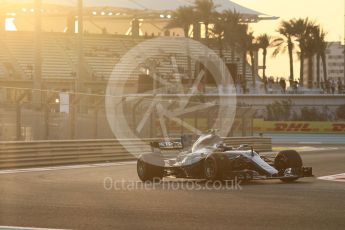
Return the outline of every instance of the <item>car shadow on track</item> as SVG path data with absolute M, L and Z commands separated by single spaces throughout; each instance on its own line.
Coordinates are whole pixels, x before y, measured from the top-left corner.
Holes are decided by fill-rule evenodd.
M 185 191 L 218 191 L 240 191 L 246 187 L 257 186 L 270 186 L 268 185 L 278 186 L 287 185 L 285 186 L 298 185 L 305 185 L 312 184 L 314 181 L 300 181 L 292 182 L 288 183 L 277 180 L 255 181 L 242 181 L 235 178 L 234 180 L 212 181 L 201 180 L 189 179 L 184 179 L 166 178 L 162 181 L 150 182 L 146 182 L 142 184 L 147 190 L 163 190 L 180 191 L 178 190 Z

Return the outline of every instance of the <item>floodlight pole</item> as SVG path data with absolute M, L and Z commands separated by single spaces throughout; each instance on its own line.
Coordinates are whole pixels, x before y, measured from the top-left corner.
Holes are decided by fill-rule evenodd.
M 33 81 L 34 87 L 34 93 L 37 92 L 37 95 L 40 95 L 41 86 L 42 70 L 42 60 L 41 56 L 42 50 L 42 29 L 41 27 L 42 23 L 41 19 L 42 15 L 41 10 L 41 0 L 35 0 L 35 58 L 34 77 Z
M 81 84 L 83 80 L 83 57 L 84 59 L 83 50 L 83 34 L 84 30 L 83 25 L 83 0 L 78 0 L 78 7 L 77 5 L 78 11 L 78 27 L 77 42 L 78 40 L 77 49 L 78 54 L 77 73 L 75 79 L 74 90 L 74 94 L 71 96 L 70 103 L 71 110 L 70 115 L 70 136 L 71 140 L 76 138 L 76 134 L 77 118 L 78 108 L 80 104 L 80 100 L 81 94 L 80 96 L 81 88 Z
M 35 72 L 33 81 L 34 85 L 34 93 L 39 93 L 36 95 L 40 95 L 39 89 L 40 90 L 41 88 L 42 68 L 42 59 L 41 55 L 42 51 L 42 23 L 41 19 L 42 15 L 41 10 L 41 0 L 35 0 Z
M 344 45 L 343 43 L 344 47 L 344 54 L 343 52 L 344 58 L 344 66 L 342 67 L 344 67 L 343 71 L 344 69 L 343 74 L 344 72 L 344 86 L 345 84 L 345 1 L 344 4 Z
M 78 92 L 80 89 L 80 84 L 83 78 L 82 74 L 83 74 L 83 50 L 83 33 L 84 29 L 83 20 L 83 0 L 78 0 L 78 63 L 76 80 L 75 93 L 79 93 Z
M 35 0 L 35 38 L 34 42 L 35 46 L 34 63 L 33 89 L 32 94 L 32 114 L 33 118 L 32 122 L 33 136 L 34 139 L 39 139 L 41 135 L 40 130 L 41 122 L 40 117 L 40 113 L 42 105 L 42 93 L 41 95 L 42 85 L 41 81 L 42 79 L 42 27 L 41 29 L 42 21 L 42 16 L 41 7 L 42 3 L 41 0 Z

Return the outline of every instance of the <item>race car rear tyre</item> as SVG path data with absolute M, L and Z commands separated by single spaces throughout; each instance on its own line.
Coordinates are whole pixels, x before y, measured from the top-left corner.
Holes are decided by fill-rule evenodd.
M 140 180 L 144 182 L 148 182 L 149 181 L 154 182 L 159 181 L 163 178 L 164 172 L 164 167 L 161 165 L 155 165 L 151 164 L 147 161 L 140 157 L 137 162 L 137 173 Z
M 212 155 L 208 157 L 204 160 L 203 168 L 204 170 L 204 176 L 206 180 L 212 181 L 221 180 L 222 178 L 222 171 L 220 163 L 218 158 L 216 155 Z
M 298 169 L 302 167 L 303 163 L 299 153 L 297 151 L 293 150 L 287 150 L 279 152 L 275 158 L 274 162 L 274 166 L 279 172 L 283 173 L 286 169 L 291 168 Z M 297 180 L 299 178 L 283 178 L 285 179 L 280 179 L 284 182 L 292 182 Z

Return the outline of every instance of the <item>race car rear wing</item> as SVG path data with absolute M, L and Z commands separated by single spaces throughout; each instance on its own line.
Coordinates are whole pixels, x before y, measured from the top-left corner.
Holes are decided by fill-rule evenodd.
M 156 142 L 150 142 L 150 145 L 153 151 L 157 149 L 162 150 L 179 150 L 183 148 L 182 143 L 177 141 L 163 141 L 159 142 L 155 141 Z
M 183 135 L 180 140 L 170 141 L 158 141 L 150 142 L 150 145 L 153 151 L 155 149 L 164 150 L 180 150 L 190 148 L 193 144 L 193 136 L 191 135 Z

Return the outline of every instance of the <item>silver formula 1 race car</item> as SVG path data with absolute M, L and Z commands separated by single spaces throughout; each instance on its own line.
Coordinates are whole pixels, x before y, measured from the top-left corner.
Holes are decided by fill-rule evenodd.
M 242 145 L 236 148 L 225 145 L 222 138 L 213 132 L 207 134 L 201 135 L 188 150 L 181 150 L 186 148 L 186 141 L 176 142 L 151 142 L 152 153 L 141 155 L 137 162 L 137 171 L 139 178 L 143 181 L 150 181 L 159 180 L 164 177 L 171 176 L 178 178 L 199 179 L 204 179 L 213 181 L 218 180 L 227 180 L 236 178 L 243 181 L 275 179 L 279 179 L 285 182 L 291 182 L 303 177 L 312 177 L 312 167 L 304 167 L 299 153 L 293 150 L 287 150 L 279 152 L 275 157 L 268 157 L 262 156 L 251 147 L 247 145 Z M 166 159 L 162 153 L 163 149 L 178 149 L 179 147 L 181 151 L 175 158 Z

